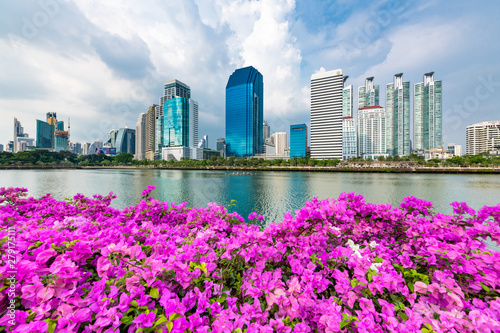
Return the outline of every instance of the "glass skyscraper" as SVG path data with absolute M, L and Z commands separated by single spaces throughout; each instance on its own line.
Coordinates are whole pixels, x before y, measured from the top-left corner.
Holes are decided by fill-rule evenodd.
M 392 156 L 398 155 L 401 156 L 408 156 L 410 153 L 410 81 L 403 81 L 403 73 L 399 73 L 394 76 L 394 82 L 386 85 L 386 145 L 387 153 Z
M 191 91 L 189 86 L 178 80 L 174 79 L 165 83 L 164 90 L 164 96 L 160 98 L 160 106 L 157 110 L 156 121 L 156 153 L 158 157 L 162 155 L 162 148 L 167 147 L 189 147 L 194 148 L 198 142 L 198 104 L 191 99 Z
M 379 85 L 374 85 L 373 83 L 374 77 L 368 77 L 365 81 L 365 86 L 358 87 L 358 109 L 368 106 L 379 106 L 379 89 L 380 89 Z
M 258 70 L 251 66 L 243 68 L 237 69 L 229 78 L 226 88 L 226 118 L 225 122 L 226 134 L 226 148 L 227 156 L 234 156 L 238 157 L 251 156 L 263 153 L 263 143 L 264 139 L 263 128 L 263 76 Z
M 414 85 L 414 139 L 413 141 L 414 149 L 435 149 L 442 146 L 442 81 L 434 81 L 433 76 L 434 72 L 424 73 L 424 81 Z
M 357 147 L 355 127 L 355 122 L 353 116 L 353 87 L 354 86 L 350 85 L 343 88 L 343 96 L 342 101 L 343 109 L 342 132 L 342 159 L 347 160 L 354 157 L 357 157 Z M 347 81 L 348 76 L 344 76 L 344 84 L 346 79 Z
M 307 145 L 307 125 L 305 124 L 290 125 L 290 158 L 295 158 L 295 157 L 299 158 L 306 157 Z
M 46 114 L 46 121 L 37 120 L 36 148 L 42 148 L 54 151 L 68 150 L 69 135 L 68 131 L 64 131 L 64 121 L 57 121 L 57 117 L 55 112 L 50 112 Z
M 135 154 L 135 145 L 136 141 L 135 138 L 135 134 L 136 134 L 134 129 L 124 128 L 122 128 L 117 131 L 115 146 L 116 145 L 116 154 L 125 153 Z

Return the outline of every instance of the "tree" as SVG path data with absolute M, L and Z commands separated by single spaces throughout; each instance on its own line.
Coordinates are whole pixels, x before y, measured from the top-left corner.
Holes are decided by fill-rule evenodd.
M 127 153 L 121 153 L 115 156 L 115 161 L 120 164 L 126 164 L 131 163 L 134 157 L 133 154 Z

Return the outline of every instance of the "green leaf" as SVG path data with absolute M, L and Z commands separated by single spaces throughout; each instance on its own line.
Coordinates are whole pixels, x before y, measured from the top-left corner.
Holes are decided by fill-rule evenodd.
M 152 298 L 156 299 L 159 298 L 159 291 L 157 287 L 155 287 L 151 289 L 149 294 Z
M 132 323 L 133 319 L 132 317 L 128 316 L 123 316 L 121 319 L 121 323 L 127 325 Z
M 173 323 L 171 322 L 167 322 L 166 325 L 169 333 L 172 331 L 173 327 Z
M 153 327 L 154 328 L 166 321 L 167 321 L 166 317 L 164 315 L 160 315 L 156 321 Z
M 480 282 L 481 287 L 482 285 L 483 290 L 487 291 L 485 292 L 490 292 L 490 290 L 488 286 L 487 286 L 482 282 Z
M 51 319 L 50 318 L 45 320 L 48 324 L 48 328 L 47 331 L 48 333 L 52 333 L 54 332 L 57 325 L 57 320 Z
M 180 314 L 174 313 L 170 315 L 169 318 L 170 321 L 173 321 L 177 319 L 182 317 L 182 315 Z

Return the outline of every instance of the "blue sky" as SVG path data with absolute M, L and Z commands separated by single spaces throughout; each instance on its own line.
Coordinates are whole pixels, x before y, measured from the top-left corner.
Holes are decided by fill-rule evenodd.
M 385 85 L 392 81 L 394 73 L 402 72 L 411 85 L 421 81 L 424 73 L 434 71 L 436 80 L 443 80 L 443 140 L 465 145 L 465 127 L 470 124 L 490 120 L 500 120 L 500 45 L 498 41 L 500 2 L 492 0 L 478 2 L 464 1 L 370 1 L 240 0 L 96 1 L 45 0 L 37 1 L 20 0 L 0 3 L 0 110 L 3 121 L 0 125 L 0 143 L 5 144 L 12 139 L 13 118 L 17 117 L 31 137 L 35 137 L 36 119 L 45 119 L 45 112 L 57 112 L 59 120 L 71 119 L 72 141 L 89 141 L 107 138 L 109 130 L 126 126 L 134 128 L 139 115 L 159 100 L 164 82 L 176 78 L 191 86 L 193 99 L 198 100 L 200 112 L 199 135 L 208 134 L 210 147 L 214 147 L 216 138 L 224 136 L 225 85 L 230 74 L 237 68 L 249 65 L 256 67 L 264 76 L 264 116 L 273 131 L 287 131 L 292 123 L 310 123 L 310 76 L 322 68 L 329 70 L 341 68 L 355 89 L 370 75 L 381 88 L 381 105 L 385 106 Z

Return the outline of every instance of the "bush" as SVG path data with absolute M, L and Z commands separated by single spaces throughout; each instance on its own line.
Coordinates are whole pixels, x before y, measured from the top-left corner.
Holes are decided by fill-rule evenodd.
M 453 216 L 432 213 L 432 203 L 408 196 L 399 207 L 366 203 L 362 196 L 343 193 L 338 200 L 311 200 L 293 216 L 287 212 L 280 224 L 272 224 L 263 230 L 250 222 L 263 219 L 252 212 L 246 224 L 244 218 L 214 203 L 200 209 L 153 200 L 148 196 L 154 187 L 148 186 L 137 205 L 120 210 L 109 207 L 114 194 L 89 198 L 79 195 L 65 201 L 58 201 L 47 195 L 39 199 L 25 198 L 26 189 L 0 188 L 1 245 L 3 249 L 0 288 L 0 304 L 4 310 L 0 319 L 0 330 L 10 330 L 17 321 L 17 332 L 159 331 L 168 332 L 244 332 L 271 331 L 284 332 L 391 332 L 498 331 L 500 312 L 499 288 L 500 272 L 500 253 L 487 248 L 485 238 L 500 242 L 500 206 L 483 208 L 477 213 L 464 203 L 453 203 Z M 7 292 L 13 283 L 9 276 L 8 256 L 16 256 L 15 292 L 11 298 Z M 15 306 L 15 322 L 6 312 L 12 299 Z

